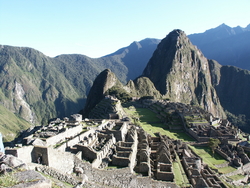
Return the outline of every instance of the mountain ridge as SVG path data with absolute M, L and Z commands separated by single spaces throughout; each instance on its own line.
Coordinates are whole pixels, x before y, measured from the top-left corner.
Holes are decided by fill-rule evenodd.
M 1 45 L 0 52 L 0 74 L 1 80 L 0 84 L 1 88 L 0 93 L 0 105 L 9 110 L 9 113 L 14 113 L 18 117 L 24 118 L 27 122 L 35 124 L 45 124 L 50 118 L 67 116 L 80 111 L 84 106 L 88 94 L 96 76 L 105 69 L 109 69 L 117 75 L 122 84 L 126 84 L 129 81 L 130 86 L 124 88 L 129 93 L 137 96 L 150 95 L 159 95 L 153 89 L 145 90 L 146 85 L 151 88 L 153 87 L 146 77 L 139 77 L 142 73 L 153 52 L 157 47 L 158 39 L 147 38 L 138 42 L 133 42 L 127 47 L 122 48 L 111 54 L 100 58 L 91 58 L 87 56 L 79 54 L 67 54 L 61 55 L 51 58 L 34 49 L 25 47 L 14 47 L 6 45 Z M 218 85 L 215 84 L 224 73 L 224 68 L 216 68 L 219 70 L 212 70 L 216 73 L 210 75 L 213 88 L 218 89 Z M 245 71 L 238 71 L 238 74 L 249 74 Z M 244 106 L 244 110 L 239 112 L 242 114 L 247 113 Z M 248 31 L 243 31 L 241 35 L 247 35 Z M 240 115 L 234 111 L 228 108 L 233 114 Z M 178 58 L 181 59 L 182 57 L 179 53 Z M 193 102 L 198 101 L 195 97 Z M 246 38 L 242 36 L 242 41 Z M 240 85 L 240 81 L 238 81 L 237 85 Z M 238 93 L 236 97 L 241 97 Z M 231 88 L 233 87 L 233 83 L 231 83 Z M 196 92 L 200 91 L 197 88 Z M 247 27 L 250 27 L 250 23 Z

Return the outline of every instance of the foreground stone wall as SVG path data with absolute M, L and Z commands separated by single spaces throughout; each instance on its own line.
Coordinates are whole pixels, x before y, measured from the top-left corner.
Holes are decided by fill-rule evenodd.
M 32 162 L 32 151 L 34 147 L 35 146 L 24 146 L 20 148 L 8 149 L 7 148 L 5 153 L 7 154 L 10 154 L 17 157 L 25 163 L 29 163 Z
M 69 153 L 67 152 L 63 152 L 52 148 L 48 148 L 48 156 L 49 166 L 55 168 L 63 173 L 65 173 L 69 174 L 73 172 L 74 164 L 74 158 L 75 158 L 74 154 Z
M 156 188 L 160 187 L 165 188 L 180 188 L 175 183 L 171 182 L 156 181 L 151 179 L 150 177 L 145 177 L 137 176 L 134 174 L 130 173 L 130 168 L 128 167 L 119 169 L 105 170 L 96 169 L 92 168 L 90 163 L 86 162 L 84 162 L 76 158 L 75 159 L 75 166 L 81 167 L 84 171 L 84 173 L 88 178 L 89 182 L 94 182 L 99 184 L 100 185 L 108 186 L 109 187 L 130 188 Z

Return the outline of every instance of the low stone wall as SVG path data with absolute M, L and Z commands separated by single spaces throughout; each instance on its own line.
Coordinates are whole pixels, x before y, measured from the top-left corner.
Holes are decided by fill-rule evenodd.
M 231 161 L 230 157 L 227 157 L 229 156 L 222 151 L 218 149 L 215 149 L 216 154 L 217 153 L 226 160 L 230 162 Z
M 47 166 L 39 166 L 41 167 L 36 167 L 36 171 L 41 172 L 52 177 L 64 182 L 68 183 L 72 185 L 77 185 L 78 183 L 78 181 L 73 177 L 68 174 L 64 174 L 58 171 L 57 170 Z
M 50 137 L 46 139 L 46 142 L 48 146 L 53 146 L 65 140 L 66 137 L 73 137 L 82 132 L 82 127 L 83 126 L 79 125 L 74 127 L 68 128 L 63 132 L 54 136 Z
M 187 132 L 198 141 L 201 142 L 207 142 L 209 139 L 209 137 L 199 137 L 195 132 L 190 129 L 187 129 Z
M 78 159 L 75 160 L 75 165 L 82 168 L 84 170 L 84 174 L 88 177 L 89 182 L 97 183 L 100 185 L 108 186 L 108 187 L 129 188 L 154 188 L 159 187 L 180 188 L 175 183 L 169 182 L 157 181 L 153 180 L 149 177 L 145 177 L 137 176 L 134 174 L 130 173 L 130 169 L 128 167 L 126 168 L 108 170 L 104 170 L 96 169 L 92 168 L 90 163 L 87 163 L 82 161 Z
M 66 142 L 62 144 L 59 147 L 55 148 L 61 151 L 66 151 L 67 146 L 68 147 L 71 147 L 75 145 L 84 140 L 84 138 L 88 137 L 90 134 L 94 134 L 95 132 L 95 131 L 91 129 L 92 130 L 89 130 L 71 139 L 66 141 Z

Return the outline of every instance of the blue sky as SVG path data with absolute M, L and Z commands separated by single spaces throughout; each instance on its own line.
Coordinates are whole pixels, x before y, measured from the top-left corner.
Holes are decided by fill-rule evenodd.
M 92 57 L 98 57 L 106 55 L 128 45 L 134 41 L 139 41 L 145 38 L 156 38 L 161 39 L 174 29 L 181 29 L 188 34 L 204 32 L 205 30 L 216 27 L 223 23 L 233 27 L 239 26 L 246 27 L 250 22 L 250 0 L 190 0 L 186 1 L 182 0 L 177 1 L 169 0 L 128 0 L 124 1 L 120 0 L 19 0 L 0 0 L 0 44 L 4 45 L 32 47 L 51 57 L 62 54 L 70 54 L 74 53 L 83 54 Z

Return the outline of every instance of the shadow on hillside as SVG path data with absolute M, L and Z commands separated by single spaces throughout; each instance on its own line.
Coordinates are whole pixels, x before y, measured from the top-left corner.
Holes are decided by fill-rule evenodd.
M 87 98 L 81 98 L 77 99 L 77 102 L 72 101 L 68 99 L 62 98 L 64 97 L 60 97 L 56 99 L 54 103 L 55 104 L 57 117 L 53 117 L 56 118 L 72 117 L 71 116 L 71 115 L 81 113 L 85 105 L 86 99 Z

